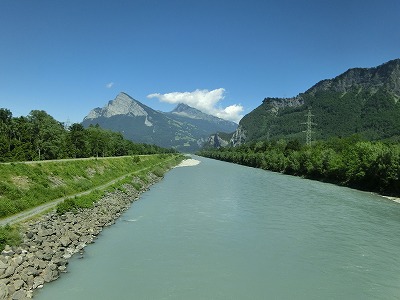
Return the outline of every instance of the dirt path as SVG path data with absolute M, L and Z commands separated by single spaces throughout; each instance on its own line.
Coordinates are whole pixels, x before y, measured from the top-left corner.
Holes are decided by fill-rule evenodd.
M 7 224 L 12 224 L 16 223 L 21 222 L 54 207 L 59 203 L 67 199 L 88 194 L 94 191 L 94 190 L 103 189 L 114 184 L 115 183 L 125 178 L 154 167 L 153 165 L 148 167 L 144 168 L 122 176 L 115 179 L 105 184 L 98 186 L 86 191 L 71 195 L 56 199 L 52 201 L 19 213 L 0 220 L 0 226 L 3 226 Z M 158 165 L 162 163 L 156 164 Z
M 0 162 L 0 164 L 4 164 L 6 165 L 23 163 L 24 164 L 40 164 L 44 163 L 61 162 L 75 161 L 84 160 L 94 160 L 111 159 L 115 159 L 127 157 L 133 157 L 131 156 L 118 156 L 116 157 L 97 157 L 77 158 L 58 159 L 52 160 L 44 160 L 28 161 L 8 162 Z M 149 156 L 148 154 L 144 155 L 133 155 L 140 157 Z
M 19 213 L 0 220 L 0 226 L 3 226 L 7 224 L 12 224 L 20 222 L 39 214 L 47 210 L 55 207 L 59 203 L 67 199 L 76 197 L 88 194 L 96 190 L 105 188 L 137 172 L 145 170 L 146 169 L 142 169 L 133 173 L 128 174 L 120 177 L 100 186 L 98 186 L 89 190 L 75 194 L 60 198 L 54 200 L 50 202 L 45 203 L 41 205 Z

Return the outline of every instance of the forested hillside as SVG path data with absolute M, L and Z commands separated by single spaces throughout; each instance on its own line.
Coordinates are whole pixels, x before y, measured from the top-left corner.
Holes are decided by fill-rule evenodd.
M 301 142 L 305 142 L 306 115 L 310 108 L 313 116 L 313 139 L 318 140 L 325 140 L 331 137 L 347 137 L 356 133 L 367 140 L 381 140 L 388 139 L 396 141 L 400 139 L 400 83 L 400 58 L 373 68 L 360 68 L 350 69 L 344 73 L 332 79 L 321 81 L 305 92 L 293 98 L 265 98 L 262 104 L 247 115 L 240 122 L 240 128 L 245 134 L 245 141 L 280 139 L 297 139 Z
M 174 152 L 176 150 L 166 149 L 154 145 L 138 144 L 124 139 L 122 135 L 108 130 L 104 130 L 97 126 L 90 126 L 86 129 L 80 124 L 76 123 L 66 128 L 64 124 L 56 120 L 44 111 L 40 110 L 34 110 L 27 116 L 13 117 L 11 111 L 2 107 L 0 110 L 0 162 L 40 160 L 105 156 L 116 156 L 142 154 L 167 153 Z

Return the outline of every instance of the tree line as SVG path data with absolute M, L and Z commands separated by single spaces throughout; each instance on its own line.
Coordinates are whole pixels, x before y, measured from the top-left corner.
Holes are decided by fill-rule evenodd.
M 13 117 L 11 111 L 4 108 L 0 108 L 0 162 L 43 160 L 71 158 L 75 158 L 115 156 L 163 153 L 172 153 L 176 150 L 162 148 L 155 145 L 150 145 L 137 143 L 124 139 L 122 134 L 102 129 L 97 125 L 84 128 L 80 123 L 75 123 L 67 127 L 42 110 L 32 110 L 28 116 Z
M 366 141 L 355 135 L 347 138 L 332 138 L 326 141 L 315 142 L 312 146 L 303 145 L 297 140 L 259 141 L 233 148 L 229 147 L 217 149 L 204 149 L 197 154 L 211 158 L 282 173 L 330 182 L 359 189 L 377 192 L 388 195 L 400 196 L 400 145 L 395 143 L 376 141 Z

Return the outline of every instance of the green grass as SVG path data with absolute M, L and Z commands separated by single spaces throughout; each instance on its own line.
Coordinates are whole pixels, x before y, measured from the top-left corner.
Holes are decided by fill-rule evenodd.
M 94 203 L 100 199 L 104 194 L 104 190 L 94 190 L 89 194 L 67 199 L 57 205 L 56 209 L 57 213 L 61 215 L 69 211 L 73 212 L 73 213 L 77 212 L 78 209 L 83 208 L 89 208 L 93 207 Z
M 182 159 L 180 155 L 168 154 L 151 155 L 128 157 L 119 157 L 103 159 L 80 160 L 74 161 L 45 162 L 28 164 L 20 163 L 4 164 L 0 164 L 0 219 L 17 213 L 22 211 L 62 197 L 76 194 L 105 184 L 119 177 L 147 168 L 159 165 L 163 168 L 168 168 L 172 165 L 174 165 Z M 148 181 L 144 172 L 143 174 L 139 174 L 143 181 Z
M 62 214 L 70 211 L 75 213 L 78 209 L 83 208 L 89 208 L 93 207 L 94 203 L 101 199 L 106 193 L 118 189 L 124 192 L 123 184 L 128 184 L 132 185 L 137 191 L 141 190 L 143 186 L 141 182 L 148 183 L 149 179 L 148 174 L 151 173 L 159 177 L 163 177 L 166 171 L 182 159 L 177 160 L 169 161 L 164 161 L 163 163 L 154 165 L 150 168 L 139 172 L 132 176 L 128 176 L 122 179 L 110 186 L 105 189 L 99 190 L 95 190 L 89 194 L 67 199 L 62 202 L 58 204 L 56 210 L 58 214 Z M 163 159 L 163 156 L 158 158 Z M 135 178 L 140 180 L 138 182 Z
M 7 226 L 0 227 L 0 252 L 4 249 L 7 244 L 11 246 L 15 246 L 19 245 L 21 241 L 21 237 L 19 228 L 18 226 L 14 226 L 6 225 Z

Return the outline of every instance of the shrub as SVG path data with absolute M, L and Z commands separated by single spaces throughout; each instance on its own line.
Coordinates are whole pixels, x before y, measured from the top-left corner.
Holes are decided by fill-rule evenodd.
M 75 201 L 75 198 L 69 198 L 65 200 L 57 205 L 56 210 L 57 214 L 61 215 L 69 211 L 76 212 L 77 208 L 77 205 Z
M 2 251 L 5 247 L 7 245 L 13 246 L 18 245 L 21 241 L 21 236 L 19 232 L 19 229 L 15 227 L 11 227 L 10 225 L 7 225 L 3 227 L 0 227 L 0 251 Z
M 163 176 L 165 172 L 163 168 L 159 167 L 156 168 L 151 172 L 158 177 L 163 177 Z

